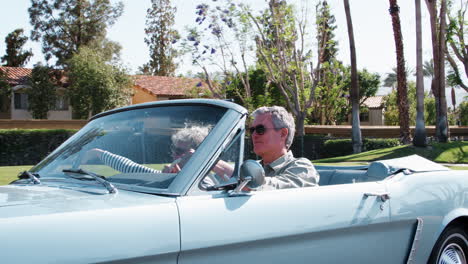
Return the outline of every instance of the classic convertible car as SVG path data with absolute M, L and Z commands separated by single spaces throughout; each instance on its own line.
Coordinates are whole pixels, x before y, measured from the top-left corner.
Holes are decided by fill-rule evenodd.
M 404 263 L 466 263 L 468 251 L 468 175 L 461 171 L 454 171 L 417 156 L 372 162 L 369 166 L 345 167 L 317 167 L 320 177 L 320 187 L 254 191 L 264 180 L 263 169 L 257 161 L 243 159 L 247 110 L 228 101 L 199 99 L 147 103 L 113 110 L 94 116 L 90 122 L 37 165 L 10 184 L 0 187 L 0 262 L 5 263 L 91 263 L 104 262 L 127 263 Z M 192 127 L 202 127 L 207 132 L 185 135 L 186 139 L 202 135 L 201 143 L 194 147 L 182 162 L 174 142 L 180 132 Z M 233 169 L 230 173 L 219 175 L 215 168 L 221 162 Z

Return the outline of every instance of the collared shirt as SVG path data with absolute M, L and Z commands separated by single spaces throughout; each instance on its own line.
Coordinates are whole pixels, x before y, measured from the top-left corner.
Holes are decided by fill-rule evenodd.
M 319 176 L 312 163 L 307 158 L 295 158 L 290 150 L 286 154 L 269 164 L 263 166 L 265 171 L 265 184 L 260 187 L 259 190 L 277 189 L 281 189 L 303 187 L 317 186 L 319 181 Z

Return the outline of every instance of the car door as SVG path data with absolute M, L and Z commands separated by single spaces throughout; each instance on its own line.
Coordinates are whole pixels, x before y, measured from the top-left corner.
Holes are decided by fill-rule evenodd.
M 239 261 L 249 263 L 328 263 L 376 263 L 402 263 L 409 252 L 395 253 L 400 247 L 395 247 L 394 231 L 399 229 L 389 222 L 389 201 L 382 201 L 381 197 L 372 195 L 386 192 L 385 185 L 381 182 L 360 183 L 280 190 L 252 192 L 246 196 L 230 197 L 225 193 L 207 192 L 206 195 L 181 197 L 177 199 L 180 216 L 181 230 L 181 252 L 178 263 L 239 263 Z

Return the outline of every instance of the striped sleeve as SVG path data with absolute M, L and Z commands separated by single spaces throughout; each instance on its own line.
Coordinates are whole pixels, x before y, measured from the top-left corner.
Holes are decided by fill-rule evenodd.
M 101 161 L 108 166 L 109 166 L 118 171 L 125 173 L 161 173 L 161 171 L 150 168 L 147 167 L 134 162 L 133 161 L 129 159 L 112 153 L 107 151 L 103 151 L 101 154 Z

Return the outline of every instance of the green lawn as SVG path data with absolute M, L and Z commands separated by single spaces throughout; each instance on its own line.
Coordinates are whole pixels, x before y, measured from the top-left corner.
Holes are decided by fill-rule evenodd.
M 26 166 L 10 166 L 0 167 L 0 185 L 4 185 L 9 183 L 17 179 L 18 179 L 18 174 L 23 171 L 28 170 L 33 167 L 32 165 Z M 115 175 L 118 172 L 106 166 L 102 165 L 93 165 L 89 166 L 84 166 L 84 169 L 95 172 L 100 175 L 109 176 Z M 149 164 L 145 166 L 159 170 L 163 170 L 164 164 Z
M 28 170 L 33 167 L 31 166 L 23 165 L 25 166 L 11 166 L 1 167 L 0 165 L 0 185 L 4 185 L 9 183 L 13 181 L 14 180 L 18 179 L 18 174 L 23 171 Z
M 442 143 L 435 143 L 425 148 L 418 148 L 410 145 L 374 150 L 352 155 L 337 157 L 315 160 L 314 163 L 326 163 L 349 162 L 368 162 L 381 159 L 388 159 L 401 157 L 416 154 L 439 163 L 461 164 L 460 163 L 468 164 L 468 141 L 456 141 L 458 142 Z

